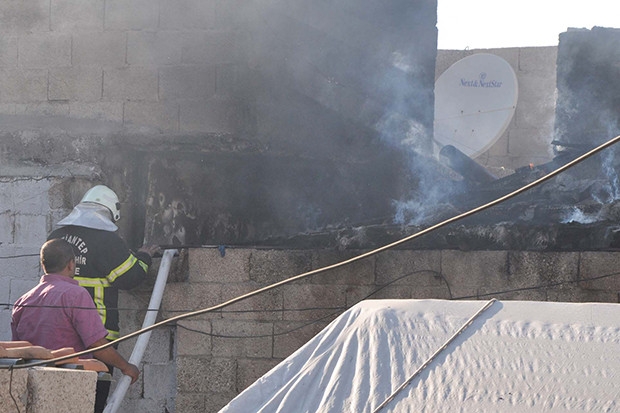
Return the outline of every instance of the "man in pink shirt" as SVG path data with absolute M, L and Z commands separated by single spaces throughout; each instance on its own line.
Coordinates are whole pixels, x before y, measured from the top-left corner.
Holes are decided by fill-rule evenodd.
M 42 246 L 40 253 L 41 264 L 45 274 L 41 278 L 39 284 L 21 297 L 15 302 L 12 314 L 12 337 L 14 341 L 24 340 L 36 345 L 52 350 L 68 347 L 73 347 L 77 352 L 109 343 L 106 337 L 108 333 L 103 324 L 89 293 L 73 279 L 75 270 L 75 256 L 71 244 L 61 239 L 51 239 Z M 133 383 L 138 379 L 139 371 L 135 365 L 128 363 L 112 346 L 93 353 L 94 357 L 105 363 L 118 368 L 122 373 L 131 377 Z

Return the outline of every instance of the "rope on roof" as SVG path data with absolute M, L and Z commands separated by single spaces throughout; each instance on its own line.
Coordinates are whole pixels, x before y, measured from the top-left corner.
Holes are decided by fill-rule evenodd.
M 474 320 L 491 307 L 496 300 L 495 298 L 490 300 L 471 317 L 466 322 L 458 331 L 454 334 L 438 349 L 404 382 L 383 402 L 372 412 L 377 413 L 390 403 L 398 394 L 400 392 L 404 389 L 423 371 L 427 368 L 438 355 L 442 352 L 461 334 L 472 324 Z

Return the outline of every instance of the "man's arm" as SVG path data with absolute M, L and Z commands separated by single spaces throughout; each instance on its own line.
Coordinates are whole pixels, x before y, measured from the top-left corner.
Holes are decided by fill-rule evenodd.
M 139 371 L 136 366 L 127 362 L 112 346 L 106 348 L 93 353 L 94 357 L 103 362 L 119 369 L 125 375 L 132 377 L 132 384 L 139 378 Z M 102 338 L 91 345 L 89 348 L 95 348 L 109 343 L 108 339 Z

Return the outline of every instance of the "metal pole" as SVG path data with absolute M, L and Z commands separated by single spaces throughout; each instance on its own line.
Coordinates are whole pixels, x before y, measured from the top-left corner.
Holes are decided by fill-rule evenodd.
M 160 265 L 157 277 L 149 304 L 148 309 L 155 309 L 152 311 L 147 311 L 143 323 L 142 329 L 150 326 L 155 323 L 158 310 L 160 306 L 162 298 L 173 256 L 178 251 L 169 249 L 164 251 Z M 119 381 L 105 408 L 104 413 L 116 413 L 120 406 L 131 382 L 131 377 L 123 375 Z M 130 357 L 129 362 L 137 366 L 140 364 L 149 340 L 152 329 L 138 336 L 136 344 Z

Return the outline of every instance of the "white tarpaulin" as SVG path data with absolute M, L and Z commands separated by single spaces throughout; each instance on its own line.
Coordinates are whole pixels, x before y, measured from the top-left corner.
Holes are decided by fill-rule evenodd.
M 455 338 L 449 341 L 487 302 L 483 301 L 403 300 L 366 300 L 348 310 L 302 347 L 232 400 L 220 413 L 280 412 L 284 413 L 351 412 L 373 412 L 388 399 L 393 398 L 377 411 L 386 412 L 620 412 L 620 304 L 495 301 Z

